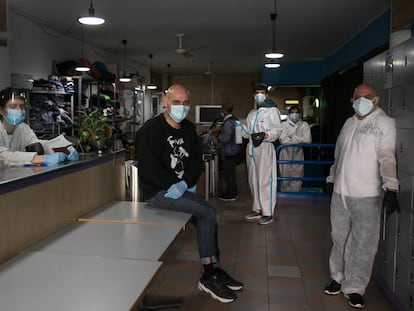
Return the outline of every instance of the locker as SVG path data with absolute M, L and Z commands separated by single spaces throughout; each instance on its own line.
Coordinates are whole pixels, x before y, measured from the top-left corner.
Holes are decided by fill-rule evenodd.
M 389 217 L 385 216 L 385 210 L 382 216 L 382 221 L 380 238 L 378 250 L 375 261 L 375 266 L 378 272 L 384 280 L 390 290 L 394 292 L 395 288 L 395 255 L 396 249 L 397 227 L 397 216 L 398 215 L 394 214 Z
M 406 57 L 405 78 L 405 85 L 413 85 L 414 83 L 414 41 L 411 39 L 406 42 Z
M 392 48 L 392 86 L 390 87 L 396 87 L 401 86 L 405 84 L 405 78 L 404 80 L 405 75 L 406 59 L 406 42 L 404 42 Z
M 396 123 L 399 128 L 414 128 L 414 88 L 406 86 L 391 88 L 391 97 L 389 111 L 391 116 L 395 119 Z
M 369 60 L 364 68 L 364 80 L 371 81 L 377 89 L 377 93 L 380 98 L 380 107 L 396 120 L 397 134 L 396 151 L 398 170 L 398 176 L 400 183 L 400 191 L 398 198 L 401 209 L 400 214 L 394 214 L 388 218 L 383 215 L 381 225 L 381 236 L 378 251 L 374 265 L 388 288 L 392 291 L 403 306 L 408 310 L 414 311 L 414 172 L 414 45 L 414 38 L 413 38 Z
M 379 105 L 388 115 L 390 115 L 389 113 L 390 95 L 390 89 L 383 89 L 381 90 L 377 90 L 377 96 L 378 96 L 380 100 Z
M 397 254 L 396 259 L 396 263 L 395 292 L 398 293 L 399 299 L 406 309 L 409 310 L 410 308 L 410 281 L 411 265 L 409 261 L 402 257 Z
M 384 52 L 380 54 L 371 59 L 372 63 L 370 64 L 368 68 L 371 68 L 372 72 L 370 73 L 366 73 L 367 77 L 371 76 L 371 78 L 367 78 L 373 82 L 371 82 L 375 87 L 377 90 L 381 90 L 385 89 L 384 77 L 385 65 L 385 52 Z
M 364 83 L 368 83 L 369 84 L 374 85 L 374 59 L 369 59 L 371 60 L 366 61 L 363 66 L 363 79 Z
M 395 116 L 397 111 L 400 106 L 400 102 L 402 102 L 404 97 L 404 92 L 403 94 L 404 88 L 402 87 L 395 87 L 390 89 L 389 90 L 390 96 L 388 110 L 387 114 L 391 117 L 395 119 Z
M 411 260 L 412 253 L 414 228 L 413 227 L 413 182 L 414 176 L 400 171 L 398 174 L 399 178 L 400 186 L 400 192 L 398 196 L 398 200 L 400 205 L 400 213 L 398 216 L 397 243 L 397 252 L 407 260 Z
M 399 171 L 405 172 L 409 174 L 414 174 L 414 146 L 413 141 L 414 133 L 414 129 L 409 129 L 399 128 L 397 123 L 397 139 L 396 148 L 397 162 Z

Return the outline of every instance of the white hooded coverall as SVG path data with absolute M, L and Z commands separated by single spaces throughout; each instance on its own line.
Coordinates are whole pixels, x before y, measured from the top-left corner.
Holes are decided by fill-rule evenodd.
M 311 143 L 312 139 L 309 125 L 306 121 L 299 120 L 295 123 L 289 118 L 284 122 L 282 122 L 282 132 L 280 136 L 280 144 L 287 144 Z M 284 177 L 303 177 L 304 173 L 304 164 L 279 164 L 280 175 Z M 285 147 L 280 150 L 279 159 L 282 160 L 304 160 L 304 155 L 302 147 Z M 281 188 L 281 192 L 300 192 L 302 185 L 302 180 L 282 181 Z
M 252 193 L 253 199 L 252 211 L 258 212 L 265 216 L 273 216 L 274 210 L 276 204 L 277 188 L 277 173 L 276 154 L 273 142 L 279 138 L 281 131 L 280 113 L 277 107 L 268 105 L 270 107 L 260 107 L 256 109 L 252 109 L 249 113 L 246 119 L 247 128 L 243 129 L 242 133 L 244 138 L 250 138 L 246 148 L 246 162 L 248 173 L 248 181 Z M 262 142 L 259 146 L 254 147 L 249 134 L 263 132 L 268 134 L 267 139 Z
M 386 115 L 382 109 L 378 107 L 361 121 L 355 115 L 346 121 L 338 137 L 335 150 L 335 161 L 326 182 L 334 182 L 334 187 L 331 202 L 331 221 L 333 246 L 330 254 L 329 265 L 332 279 L 341 284 L 343 294 L 357 293 L 363 296 L 370 278 L 375 256 L 378 246 L 380 227 L 383 194 L 385 189 L 398 190 L 395 153 L 396 137 L 395 121 Z

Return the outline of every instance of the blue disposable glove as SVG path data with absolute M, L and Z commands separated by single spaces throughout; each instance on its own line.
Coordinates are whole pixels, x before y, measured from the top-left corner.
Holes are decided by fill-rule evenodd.
M 68 156 L 67 157 L 68 160 L 71 161 L 75 161 L 79 160 L 79 155 L 77 151 L 74 147 L 69 147 L 71 148 L 68 148 L 70 152 Z
M 170 186 L 166 193 L 165 193 L 164 197 L 173 199 L 177 199 L 181 197 L 188 188 L 188 187 L 185 181 L 180 181 Z
M 66 160 L 67 156 L 65 153 L 59 152 L 55 152 L 57 153 L 47 154 L 44 157 L 46 165 L 47 164 L 56 164 L 62 162 Z
M 187 189 L 187 191 L 194 193 L 196 193 L 196 189 L 197 185 L 196 184 L 192 187 Z

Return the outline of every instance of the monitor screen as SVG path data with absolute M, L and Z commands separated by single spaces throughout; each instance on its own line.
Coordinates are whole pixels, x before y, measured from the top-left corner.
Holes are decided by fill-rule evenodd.
M 210 125 L 217 120 L 219 121 L 217 122 L 222 122 L 223 118 L 220 113 L 221 111 L 221 106 L 217 105 L 198 105 L 196 106 L 195 107 L 195 123 L 197 124 L 201 124 Z

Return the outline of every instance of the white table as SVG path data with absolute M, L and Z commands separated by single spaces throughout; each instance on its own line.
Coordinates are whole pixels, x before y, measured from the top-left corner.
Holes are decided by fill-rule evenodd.
M 137 300 L 161 265 L 161 262 L 151 261 L 142 261 L 111 258 L 47 252 L 28 252 L 14 258 L 0 267 L 0 310 L 9 311 L 21 311 L 25 310 L 38 311 L 58 310 L 63 311 L 121 311 L 130 310 Z
M 78 222 L 63 229 L 51 236 L 30 247 L 28 251 L 36 251 L 96 256 L 142 260 L 150 260 L 157 261 L 167 249 L 181 230 L 180 226 L 151 226 L 143 224 L 125 224 L 93 222 Z
M 190 214 L 149 207 L 145 202 L 115 201 L 101 208 L 78 219 L 79 221 L 86 222 L 108 222 L 128 224 L 142 224 L 162 226 L 174 226 L 185 227 L 192 215 Z

